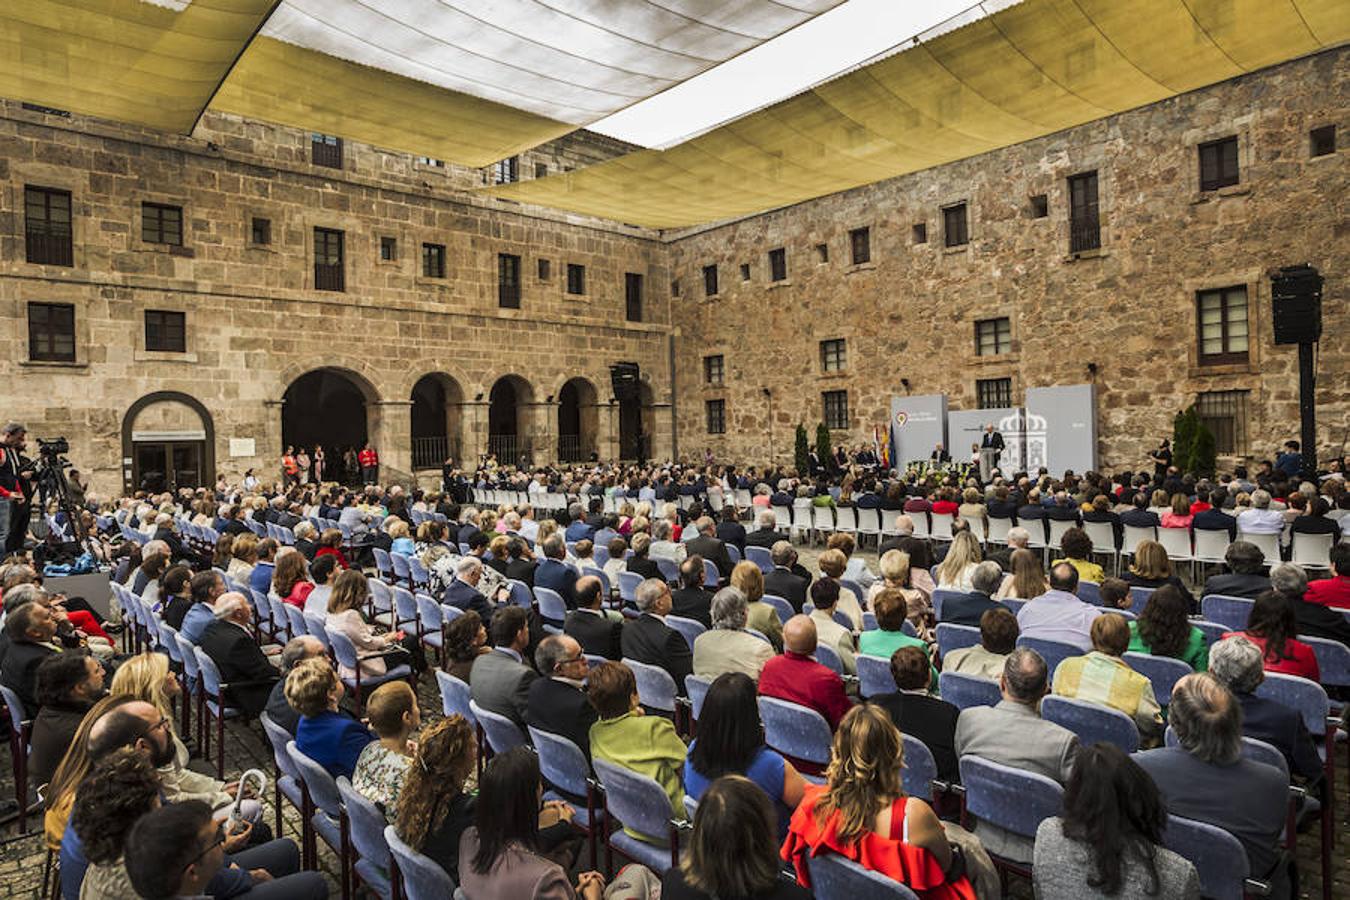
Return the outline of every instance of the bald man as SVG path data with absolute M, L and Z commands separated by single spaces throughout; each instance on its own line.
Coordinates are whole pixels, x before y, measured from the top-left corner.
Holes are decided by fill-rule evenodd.
M 816 624 L 806 615 L 795 615 L 783 627 L 784 652 L 768 661 L 763 668 L 759 682 L 759 694 L 805 706 L 818 712 L 829 722 L 832 731 L 852 705 L 845 692 L 842 680 L 838 674 L 815 661 L 813 657 L 817 644 Z
M 214 607 L 215 621 L 203 631 L 200 647 L 216 664 L 223 682 L 229 684 L 228 692 L 230 703 L 243 709 L 251 716 L 256 716 L 265 710 L 273 686 L 280 676 L 277 668 L 272 665 L 260 647 L 252 631 L 252 610 L 247 599 L 240 593 L 228 592 L 217 598 Z

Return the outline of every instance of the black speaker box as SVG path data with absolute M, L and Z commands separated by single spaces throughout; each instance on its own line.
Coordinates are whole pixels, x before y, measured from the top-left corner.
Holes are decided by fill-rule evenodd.
M 1315 268 L 1305 265 L 1282 268 L 1271 277 L 1274 344 L 1315 343 L 1321 338 L 1321 299 L 1323 280 Z
M 639 387 L 640 369 L 637 363 L 621 362 L 610 366 L 612 388 L 614 396 L 619 402 L 634 401 L 639 398 Z

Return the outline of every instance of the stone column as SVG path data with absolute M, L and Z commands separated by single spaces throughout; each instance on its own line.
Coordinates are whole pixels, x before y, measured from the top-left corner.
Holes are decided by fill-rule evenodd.
M 557 456 L 557 402 L 534 401 L 518 404 L 518 413 L 522 434 L 530 443 L 532 463 L 536 465 L 554 462 Z
M 471 469 L 476 467 L 479 459 L 487 450 L 489 422 L 489 404 L 486 394 L 478 394 L 474 400 L 466 400 L 461 407 L 461 441 L 463 461 L 462 467 Z
M 381 467 L 380 481 L 387 484 L 394 480 L 407 481 L 411 478 L 412 467 L 411 444 L 411 400 L 381 400 L 367 403 L 368 430 L 372 446 L 379 452 Z

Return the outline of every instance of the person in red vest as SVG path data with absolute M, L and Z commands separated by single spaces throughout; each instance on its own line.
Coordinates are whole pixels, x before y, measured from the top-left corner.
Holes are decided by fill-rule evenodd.
M 368 485 L 377 483 L 378 479 L 379 459 L 375 450 L 367 442 L 358 454 L 358 461 L 362 474 L 363 483 Z
M 285 481 L 288 486 L 298 482 L 299 470 L 293 447 L 288 445 L 285 452 L 282 457 L 281 462 Z

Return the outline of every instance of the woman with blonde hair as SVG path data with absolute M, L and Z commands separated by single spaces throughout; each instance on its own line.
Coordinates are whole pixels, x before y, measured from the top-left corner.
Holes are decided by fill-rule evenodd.
M 837 611 L 844 613 L 852 623 L 851 629 L 855 635 L 863 631 L 863 610 L 858 598 L 851 589 L 840 584 L 839 598 L 836 607 Z M 818 557 L 817 564 L 823 577 L 838 581 L 842 580 L 847 570 L 848 556 L 841 549 L 827 549 Z
M 985 534 L 988 512 L 979 488 L 972 486 L 966 488 L 962 495 L 962 502 L 958 508 L 957 514 L 960 519 L 968 523 L 972 530 L 981 535 Z
M 621 535 L 626 537 L 631 534 L 632 521 L 635 516 L 636 509 L 633 503 L 627 502 L 623 502 L 619 507 L 619 524 L 616 530 Z
M 824 851 L 837 853 L 907 886 L 925 900 L 975 900 L 975 891 L 964 874 L 960 852 L 955 853 L 937 816 L 924 800 L 907 797 L 902 788 L 903 748 L 902 737 L 883 708 L 871 704 L 854 707 L 844 716 L 835 734 L 825 785 L 809 785 L 791 820 L 781 855 L 796 866 L 798 884 L 811 888 L 808 858 Z
M 1030 600 L 1043 594 L 1049 589 L 1040 555 L 1028 549 L 1022 548 L 1014 551 L 1010 558 L 1012 572 L 1006 576 L 992 600 L 1012 599 Z
M 110 695 L 151 703 L 167 721 L 166 729 L 173 749 L 173 761 L 158 767 L 164 802 L 197 800 L 208 803 L 221 819 L 229 814 L 228 806 L 234 801 L 236 784 L 221 781 L 188 768 L 189 751 L 174 730 L 173 701 L 187 702 L 177 677 L 170 669 L 167 655 L 147 651 L 126 660 L 119 665 L 110 687 Z M 250 822 L 257 822 L 263 810 L 258 800 L 246 800 L 241 805 L 241 814 Z
M 730 586 L 737 588 L 746 596 L 747 608 L 746 628 L 758 631 L 767 636 L 777 652 L 782 651 L 782 623 L 775 609 L 762 601 L 765 592 L 763 574 L 758 565 L 749 561 L 742 561 L 733 568 L 730 579 Z
M 1170 502 L 1170 510 L 1160 516 L 1161 528 L 1190 528 L 1194 519 L 1189 498 L 1186 494 L 1178 492 L 1172 495 Z
M 876 597 L 884 590 L 897 590 L 905 597 L 907 609 L 906 616 L 921 634 L 925 629 L 931 629 L 932 609 L 927 595 L 911 585 L 911 570 L 909 553 L 898 549 L 891 549 L 882 555 L 879 564 L 882 579 L 873 584 L 867 598 L 869 607 L 874 607 Z
M 229 561 L 226 571 L 227 576 L 241 585 L 249 585 L 254 568 L 258 560 L 258 539 L 255 534 L 240 534 L 234 541 L 231 551 L 232 557 Z
M 412 556 L 415 551 L 415 543 L 411 537 L 408 523 L 401 518 L 391 517 L 387 532 L 392 541 L 390 549 L 390 553 L 398 553 L 405 556 Z
M 979 542 L 969 530 L 963 530 L 956 533 L 946 556 L 936 569 L 937 589 L 959 591 L 967 594 L 973 590 L 972 577 L 975 567 L 984 559 Z
M 1197 613 L 1195 598 L 1174 572 L 1168 553 L 1161 543 L 1150 540 L 1142 540 L 1136 547 L 1131 566 L 1122 576 L 1123 580 L 1132 587 L 1145 587 L 1156 588 L 1169 584 L 1175 586 L 1182 593 L 1191 614 Z

